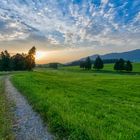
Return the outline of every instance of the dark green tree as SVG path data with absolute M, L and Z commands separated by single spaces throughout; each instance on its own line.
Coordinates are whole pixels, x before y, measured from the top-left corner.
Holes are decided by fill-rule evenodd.
M 130 61 L 127 61 L 125 66 L 125 70 L 129 72 L 133 70 L 133 67 Z
M 90 70 L 92 66 L 92 63 L 90 57 L 87 57 L 85 61 L 85 69 Z
M 26 69 L 30 71 L 31 70 L 35 67 L 35 59 L 36 49 L 37 48 L 33 47 L 29 50 L 27 57 L 26 55 Z
M 114 64 L 114 70 L 118 71 L 119 69 L 120 71 L 119 61 L 115 61 L 117 62 Z
M 21 70 L 25 70 L 26 68 L 26 58 L 25 60 L 26 56 L 25 58 L 26 55 L 22 54 L 17 54 L 11 57 L 11 66 L 12 70 L 18 71 Z
M 114 70 L 120 71 L 125 70 L 125 61 L 121 58 L 115 63 L 114 68 Z
M 119 70 L 125 70 L 125 62 L 122 58 L 120 59 L 119 60 Z
M 9 51 L 4 51 L 0 53 L 0 71 L 4 71 L 17 70 L 15 71 L 20 70 L 32 70 L 35 66 L 35 58 L 36 48 L 34 47 L 32 47 L 29 51 L 27 55 L 25 54 L 17 54 L 11 57 L 9 53 L 7 52 Z
M 85 63 L 86 62 L 82 61 L 80 63 L 80 68 L 86 69 L 85 68 Z
M 94 67 L 92 68 L 98 69 L 96 70 L 103 69 L 104 65 L 104 64 L 101 58 L 99 57 L 101 56 L 98 56 L 95 61 L 94 63 Z
M 0 63 L 1 66 L 0 67 L 1 71 L 10 71 L 11 69 L 11 59 L 10 55 L 6 49 L 4 52 L 1 52 L 0 57 L 1 58 Z

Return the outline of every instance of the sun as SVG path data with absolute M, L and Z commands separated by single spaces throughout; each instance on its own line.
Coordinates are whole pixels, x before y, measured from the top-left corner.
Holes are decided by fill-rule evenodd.
M 46 53 L 41 51 L 37 51 L 35 56 L 36 60 L 40 60 L 46 56 Z

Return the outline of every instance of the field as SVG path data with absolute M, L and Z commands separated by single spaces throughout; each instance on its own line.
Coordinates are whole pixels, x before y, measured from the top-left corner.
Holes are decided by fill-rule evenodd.
M 39 69 L 34 72 L 28 72 L 20 73 L 13 75 L 12 80 L 14 84 L 23 94 L 28 100 L 35 110 L 40 113 L 45 122 L 49 123 L 50 130 L 59 136 L 59 139 L 65 138 L 71 140 L 140 140 L 140 93 L 139 95 L 140 87 L 140 77 L 137 73 L 133 73 L 137 75 L 132 75 L 127 73 L 123 75 L 122 74 L 106 73 L 105 75 L 105 71 L 101 71 L 99 74 L 94 71 L 89 71 L 91 72 L 81 70 L 77 67 L 66 67 L 59 70 L 42 69 L 44 70 Z M 140 64 L 135 64 L 136 66 L 134 71 L 139 72 Z M 107 67 L 110 69 L 111 67 L 109 64 Z
M 14 136 L 12 132 L 12 114 L 10 114 L 9 104 L 8 106 L 7 101 L 7 100 L 4 93 L 4 84 L 1 78 L 0 81 L 0 140 L 14 140 Z
M 114 64 L 105 64 L 103 70 L 99 71 L 97 71 L 94 69 L 93 68 L 90 72 L 94 72 L 93 71 L 97 73 L 107 73 L 112 74 L 110 73 L 115 74 L 129 74 L 126 72 L 121 71 L 123 72 L 117 72 L 112 68 L 114 68 Z M 82 72 L 87 73 L 88 72 L 89 73 L 89 71 L 85 71 L 85 70 L 79 68 L 79 66 L 69 66 L 65 67 L 62 67 L 60 68 L 61 70 L 77 72 Z M 133 63 L 133 73 L 128 73 L 131 74 L 140 74 L 140 63 Z

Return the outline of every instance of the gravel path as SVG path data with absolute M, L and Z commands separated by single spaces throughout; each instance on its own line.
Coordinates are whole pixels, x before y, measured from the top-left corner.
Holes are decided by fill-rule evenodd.
M 40 117 L 37 113 L 33 111 L 31 106 L 29 105 L 27 101 L 17 90 L 12 84 L 10 81 L 8 75 L 5 79 L 5 90 L 7 94 L 9 100 L 12 101 L 15 105 L 16 106 L 12 109 L 13 111 L 15 116 L 15 120 L 14 129 L 16 137 L 16 140 L 53 140 L 54 138 L 48 133 L 47 128 L 48 127 L 44 126 Z

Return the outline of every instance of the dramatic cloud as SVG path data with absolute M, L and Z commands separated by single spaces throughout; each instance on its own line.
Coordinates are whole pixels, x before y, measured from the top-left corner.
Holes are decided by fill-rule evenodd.
M 47 42 L 48 44 L 62 46 L 76 46 L 78 47 L 87 45 L 90 46 L 98 46 L 102 47 L 111 46 L 121 46 L 123 47 L 128 45 L 129 47 L 138 46 L 140 43 L 140 0 L 37 0 L 0 0 L 0 41 L 25 40 L 35 39 L 36 40 Z

